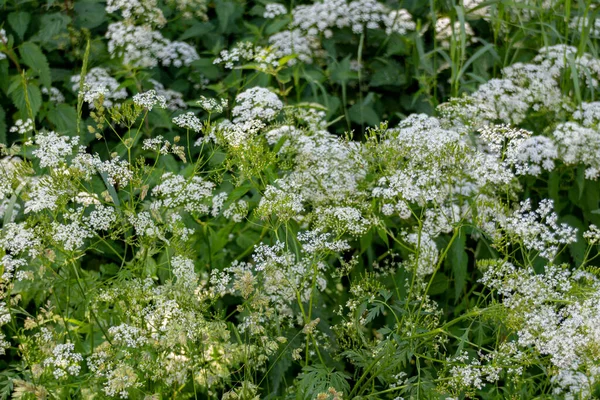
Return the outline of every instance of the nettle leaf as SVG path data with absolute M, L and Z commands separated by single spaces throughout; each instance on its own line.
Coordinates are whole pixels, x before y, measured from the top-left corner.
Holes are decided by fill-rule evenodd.
M 60 13 L 44 14 L 40 19 L 40 29 L 30 40 L 38 41 L 43 44 L 51 41 L 58 35 L 62 32 L 66 31 L 68 25 L 71 21 L 70 17 L 64 14 L 59 12 Z
M 332 81 L 340 84 L 344 84 L 350 80 L 358 79 L 358 75 L 356 71 L 351 70 L 350 61 L 350 56 L 348 56 L 341 61 L 342 62 L 331 64 L 329 70 Z
M 22 39 L 23 39 L 29 25 L 31 19 L 31 15 L 29 13 L 20 11 L 22 12 L 13 12 L 8 15 L 8 22 L 16 34 Z
M 42 98 L 40 90 L 37 85 L 30 82 L 27 86 L 27 97 L 26 96 L 25 89 L 22 85 L 11 93 L 11 97 L 14 104 L 20 112 L 24 118 L 31 117 L 35 118 L 41 106 L 42 102 Z M 32 115 L 30 115 L 27 105 L 27 99 L 28 97 Z
M 367 96 L 362 102 L 359 102 L 353 105 L 349 110 L 350 119 L 354 122 L 361 124 L 378 125 L 380 121 L 378 113 L 373 108 L 375 97 L 374 92 L 370 92 Z
M 385 62 L 378 61 L 372 66 L 374 73 L 371 78 L 370 85 L 371 87 L 390 86 L 400 86 L 406 84 L 406 78 L 402 66 L 393 60 L 385 60 Z
M 76 15 L 75 19 L 75 23 L 78 27 L 90 29 L 96 28 L 106 20 L 105 4 L 91 1 L 76 1 L 74 7 Z
M 31 68 L 40 78 L 40 80 L 45 87 L 50 88 L 52 80 L 51 79 L 50 67 L 46 58 L 39 47 L 35 44 L 27 41 L 20 46 L 19 50 L 23 63 Z
M 55 125 L 55 130 L 61 133 L 65 133 L 71 135 L 75 135 L 76 131 L 77 119 L 77 113 L 74 107 L 66 104 L 58 104 L 56 107 L 48 112 L 48 120 Z

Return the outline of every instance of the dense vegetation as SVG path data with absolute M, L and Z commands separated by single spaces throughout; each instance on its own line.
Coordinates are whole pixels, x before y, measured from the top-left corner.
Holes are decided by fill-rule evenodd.
M 600 102 L 597 98 L 600 78 L 600 8 L 593 0 L 322 0 L 318 1 L 158 0 L 0 1 L 0 398 L 24 399 L 355 399 L 562 398 L 600 398 Z

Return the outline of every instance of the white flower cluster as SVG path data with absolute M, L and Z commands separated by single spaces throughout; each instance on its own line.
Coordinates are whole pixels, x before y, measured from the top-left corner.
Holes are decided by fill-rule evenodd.
M 10 132 L 17 133 L 21 135 L 23 135 L 30 132 L 34 130 L 34 122 L 30 119 L 29 118 L 26 120 L 18 119 L 15 123 L 15 125 L 10 128 Z
M 464 35 L 466 42 L 475 42 L 474 38 L 475 34 L 470 25 L 466 21 L 463 26 L 460 21 L 454 21 L 454 24 L 449 17 L 441 17 L 436 20 L 435 29 L 435 39 L 440 43 L 443 48 L 448 49 L 450 48 L 451 41 L 460 42 L 461 40 L 461 36 Z
M 275 3 L 270 3 L 265 5 L 265 10 L 263 16 L 263 17 L 267 19 L 271 19 L 275 18 L 280 15 L 284 15 L 288 12 L 286 8 L 283 4 Z
M 39 252 L 41 244 L 41 240 L 33 229 L 29 228 L 23 223 L 9 223 L 4 225 L 0 236 L 0 246 L 5 252 L 14 256 L 27 254 L 30 257 L 35 257 Z
M 215 184 L 205 180 L 200 176 L 194 176 L 186 179 L 183 176 L 174 174 L 169 172 L 162 175 L 160 183 L 152 189 L 153 196 L 157 197 L 153 204 L 153 208 L 158 208 L 175 209 L 181 206 L 186 212 L 209 213 L 210 211 L 209 204 Z
M 283 104 L 277 95 L 265 88 L 259 87 L 253 87 L 237 95 L 235 101 L 236 104 L 232 111 L 233 122 L 236 123 L 258 119 L 267 122 L 273 120 L 279 113 L 283 107 Z
M 55 378 L 59 380 L 65 379 L 69 376 L 67 375 L 76 376 L 81 372 L 81 367 L 80 363 L 84 360 L 81 354 L 74 351 L 74 345 L 71 343 L 66 343 L 64 344 L 57 344 L 52 351 L 52 356 L 45 359 L 43 363 L 44 367 L 51 368 Z
M 237 43 L 231 50 L 223 50 L 214 63 L 219 64 L 224 63 L 226 68 L 233 68 L 234 64 L 243 61 L 250 61 L 256 63 L 263 70 L 279 67 L 279 59 L 293 55 L 297 57 L 287 60 L 287 65 L 294 65 L 298 60 L 308 64 L 312 63 L 315 57 L 321 58 L 325 55 L 321 48 L 321 36 L 328 38 L 332 36 L 334 29 L 350 28 L 354 34 L 360 34 L 366 29 L 384 29 L 387 35 L 394 33 L 403 35 L 416 29 L 416 25 L 409 13 L 405 9 L 392 10 L 382 3 L 375 0 L 321 0 L 308 5 L 298 5 L 291 11 L 292 19 L 286 30 L 281 31 L 269 37 L 268 41 L 271 47 L 268 49 L 245 42 Z M 264 18 L 274 18 L 287 12 L 284 6 L 279 4 L 268 4 L 265 9 Z
M 199 58 L 195 48 L 183 42 L 173 42 L 163 37 L 159 31 L 155 31 L 150 25 L 133 25 L 123 22 L 117 22 L 109 25 L 106 34 L 108 40 L 108 50 L 112 57 L 118 57 L 123 59 L 123 63 L 134 67 L 145 68 L 151 68 L 156 67 L 160 62 L 164 66 L 168 66 L 172 65 L 176 67 L 187 66 Z
M 243 42 L 239 42 L 232 48 L 228 50 L 222 50 L 217 58 L 214 59 L 213 64 L 224 64 L 224 67 L 228 69 L 232 69 L 236 63 L 243 61 L 249 61 L 257 64 L 261 70 L 266 70 L 270 68 L 277 68 L 279 64 L 278 58 L 274 51 L 260 46 L 256 46 L 250 42 Z
M 11 314 L 5 302 L 0 300 L 0 327 L 7 324 L 11 322 Z M 0 355 L 5 355 L 7 351 L 4 351 L 12 345 L 7 341 L 4 333 L 0 331 Z
M 596 18 L 591 18 L 588 16 L 577 16 L 572 18 L 569 24 L 569 28 L 574 32 L 582 33 L 586 30 L 589 30 L 589 36 L 597 38 L 600 37 L 600 19 Z
M 186 112 L 188 113 L 181 114 L 174 118 L 173 118 L 172 122 L 177 126 L 187 129 L 191 130 L 197 133 L 203 131 L 203 124 L 193 112 Z
M 244 220 L 247 216 L 249 207 L 247 202 L 244 200 L 238 200 L 238 201 L 231 203 L 228 208 L 223 211 L 223 216 L 233 221 L 238 223 Z
M 404 34 L 408 31 L 413 31 L 416 26 L 409 14 L 404 10 L 390 10 L 383 4 L 373 0 L 356 0 L 349 2 L 345 0 L 322 0 L 309 5 L 300 5 L 292 10 L 293 19 L 290 27 L 298 27 L 310 35 L 323 34 L 326 38 L 333 34 L 332 29 L 350 27 L 354 33 L 361 33 L 366 29 L 386 29 L 389 34 L 393 32 Z
M 172 111 L 183 110 L 187 108 L 187 105 L 183 99 L 182 93 L 176 91 L 171 89 L 167 89 L 159 82 L 150 78 L 149 81 L 153 85 L 155 90 L 158 97 L 164 98 L 165 102 L 166 109 Z
M 454 100 L 439 107 L 443 124 L 464 133 L 474 129 L 481 132 L 502 131 L 507 132 L 525 121 L 531 112 L 544 112 L 551 116 L 569 112 L 574 122 L 565 122 L 557 125 L 548 136 L 531 136 L 517 140 L 505 138 L 507 146 L 499 156 L 505 164 L 512 167 L 517 175 L 524 174 L 538 176 L 545 170 L 549 171 L 553 169 L 557 160 L 569 165 L 581 164 L 586 166 L 585 175 L 587 179 L 597 179 L 600 175 L 600 159 L 596 156 L 600 151 L 600 135 L 597 130 L 600 119 L 600 106 L 598 102 L 584 103 L 574 109 L 569 106 L 570 102 L 561 91 L 560 82 L 563 73 L 574 66 L 574 73 L 580 74 L 590 86 L 596 86 L 600 78 L 600 60 L 586 53 L 578 57 L 576 48 L 560 45 L 542 49 L 530 64 L 518 63 L 503 69 L 504 78 L 491 80 L 480 86 L 476 92 L 469 96 Z M 499 128 L 493 124 L 502 124 Z
M 180 256 L 176 256 L 171 259 L 171 265 L 173 269 L 173 274 L 177 279 L 177 284 L 185 286 L 194 288 L 197 286 L 198 276 L 194 270 L 194 263 L 191 259 Z
M 128 95 L 126 90 L 120 86 L 116 79 L 110 76 L 106 69 L 99 67 L 94 67 L 88 71 L 84 79 L 83 86 L 83 92 L 79 94 L 83 97 L 85 102 L 89 103 L 90 108 L 94 108 L 94 102 L 102 97 L 104 107 L 111 107 L 115 101 L 126 99 Z M 80 75 L 71 76 L 72 90 L 78 93 L 80 86 Z
M 491 125 L 483 127 L 479 131 L 481 141 L 487 145 L 492 153 L 496 155 L 507 167 L 514 167 L 515 175 L 526 175 L 539 176 L 543 170 L 551 171 L 555 165 L 554 160 L 558 158 L 558 151 L 553 141 L 549 138 L 542 136 L 532 136 L 532 132 L 502 124 L 504 125 Z
M 133 96 L 133 102 L 137 105 L 141 107 L 145 108 L 150 112 L 154 106 L 157 105 L 161 108 L 166 108 L 166 101 L 165 97 L 157 94 L 155 90 L 150 90 L 145 92 L 137 94 Z
M 550 265 L 546 266 L 543 274 L 538 274 L 530 267 L 524 269 L 518 268 L 507 262 L 499 261 L 492 264 L 485 272 L 481 282 L 487 286 L 497 290 L 502 297 L 502 303 L 509 314 L 509 318 L 518 334 L 517 345 L 523 349 L 532 348 L 540 355 L 549 357 L 552 368 L 548 369 L 552 375 L 551 380 L 555 386 L 554 394 L 574 398 L 588 398 L 600 378 L 596 350 L 600 344 L 600 283 L 594 275 L 580 271 L 571 272 L 563 267 Z M 587 294 L 581 297 L 582 292 Z
M 585 175 L 587 179 L 597 179 L 600 175 L 600 157 L 597 156 L 600 154 L 600 132 L 598 129 L 588 128 L 573 122 L 567 122 L 558 125 L 552 133 L 552 137 L 554 140 L 558 149 L 558 157 L 566 164 L 582 164 L 586 165 Z
M 228 102 L 226 98 L 221 98 L 223 99 L 218 100 L 214 98 L 207 98 L 204 96 L 200 96 L 200 99 L 195 102 L 208 113 L 211 114 L 213 113 L 218 114 L 222 113 L 228 106 Z
M 120 12 L 123 18 L 132 22 L 146 22 L 161 27 L 167 22 L 160 8 L 159 8 L 156 0 L 107 0 L 106 7 L 106 13 L 113 13 Z
M 66 100 L 63 94 L 60 90 L 55 87 L 50 87 L 50 89 L 46 88 L 47 87 L 42 87 L 41 90 L 42 93 L 49 96 L 49 98 L 50 102 L 55 103 L 62 103 Z
M 121 324 L 117 326 L 113 326 L 109 327 L 108 332 L 112 338 L 115 343 L 123 345 L 130 348 L 139 348 L 147 343 L 147 338 L 143 336 L 141 331 L 139 328 L 125 324 Z
M 306 35 L 301 29 L 294 29 L 290 30 L 285 30 L 270 36 L 268 40 L 275 58 L 280 59 L 289 56 L 295 55 L 297 57 L 290 59 L 287 63 L 287 65 L 292 65 L 296 64 L 298 60 L 306 64 L 310 64 L 313 62 L 313 58 L 320 48 L 320 45 L 314 36 Z
M 79 213 L 72 212 L 66 215 L 66 218 L 71 221 L 65 223 L 61 223 L 57 221 L 52 221 L 52 238 L 58 246 L 68 252 L 72 252 L 83 247 L 86 239 L 93 237 L 93 233 L 91 229 L 82 222 L 79 217 Z
M 207 13 L 208 5 L 206 0 L 167 0 L 167 4 L 174 6 L 184 19 L 190 19 L 195 16 L 202 20 L 208 20 Z
M 577 230 L 564 223 L 558 224 L 558 216 L 554 213 L 552 200 L 546 199 L 541 201 L 537 210 L 532 210 L 531 201 L 528 199 L 521 203 L 520 209 L 515 211 L 504 221 L 500 221 L 509 236 L 515 236 L 522 242 L 526 248 L 539 252 L 540 256 L 551 260 L 555 257 L 559 250 L 559 246 L 574 243 L 577 239 L 576 235 Z
M 309 254 L 323 253 L 328 251 L 336 253 L 340 253 L 351 249 L 351 247 L 346 240 L 335 240 L 337 239 L 329 240 L 333 237 L 331 233 L 323 233 L 316 231 L 305 231 L 303 232 L 299 232 L 297 236 L 299 241 L 302 245 L 302 250 Z
M 41 131 L 35 137 L 35 144 L 39 147 L 31 153 L 40 160 L 40 168 L 48 167 L 55 168 L 65 161 L 67 156 L 70 156 L 73 152 L 73 148 L 79 144 L 79 137 L 75 137 L 61 136 L 52 131 L 46 132 Z

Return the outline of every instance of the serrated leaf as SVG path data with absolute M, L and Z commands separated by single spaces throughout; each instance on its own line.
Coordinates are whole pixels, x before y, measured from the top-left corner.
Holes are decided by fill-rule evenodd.
M 48 112 L 48 120 L 55 125 L 55 130 L 61 133 L 65 133 L 73 136 L 76 132 L 77 117 L 77 113 L 74 107 L 66 104 L 58 104 L 56 107 Z
M 51 76 L 49 64 L 45 56 L 37 45 L 27 41 L 20 46 L 19 50 L 23 63 L 31 68 L 39 77 L 41 82 L 46 88 L 50 88 L 51 84 Z
M 329 68 L 331 79 L 332 81 L 340 84 L 344 84 L 350 80 L 358 78 L 357 72 L 351 70 L 350 65 L 350 56 L 348 56 L 340 62 L 335 64 L 332 64 Z
M 38 87 L 34 84 L 30 82 L 27 86 L 27 94 L 31 108 L 31 111 L 33 115 L 29 115 L 29 111 L 27 107 L 25 91 L 23 85 L 22 85 L 11 93 L 11 97 L 14 104 L 21 113 L 25 118 L 31 117 L 35 118 L 41 106 L 42 102 L 41 92 Z
M 59 13 L 54 13 L 42 15 L 40 19 L 40 29 L 30 40 L 38 41 L 43 44 L 51 41 L 62 32 L 66 32 L 68 25 L 71 21 L 71 18 L 63 13 L 57 12 Z
M 13 30 L 14 30 L 21 39 L 23 39 L 29 25 L 31 19 L 31 15 L 26 12 L 13 12 L 8 15 L 8 22 Z
M 77 1 L 74 6 L 75 11 L 76 15 L 75 20 L 75 24 L 79 27 L 90 29 L 95 28 L 102 24 L 105 20 L 106 13 L 104 4 L 91 2 Z

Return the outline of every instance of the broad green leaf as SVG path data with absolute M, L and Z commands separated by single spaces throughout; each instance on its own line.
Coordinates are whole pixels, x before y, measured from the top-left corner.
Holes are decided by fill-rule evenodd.
M 58 104 L 55 108 L 48 112 L 48 120 L 55 125 L 55 130 L 59 133 L 67 134 L 71 135 L 75 135 L 76 131 L 77 115 L 76 111 L 74 107 L 66 104 Z
M 403 72 L 403 69 L 400 64 L 392 60 L 390 60 L 385 63 L 377 62 L 373 67 L 374 73 L 371 79 L 370 84 L 371 87 L 388 86 L 399 86 L 406 83 L 406 78 Z
M 28 97 L 32 115 L 30 115 L 27 105 L 27 101 L 25 91 L 22 85 L 15 90 L 11 93 L 11 97 L 14 104 L 21 113 L 23 117 L 28 118 L 32 117 L 35 118 L 40 108 L 42 103 L 42 99 L 40 90 L 37 85 L 29 82 L 27 86 L 27 97 Z
M 350 56 L 348 56 L 341 61 L 342 62 L 332 64 L 329 68 L 331 79 L 334 82 L 341 84 L 348 82 L 350 80 L 357 79 L 358 77 L 357 72 L 351 70 L 350 63 Z
M 105 5 L 102 3 L 98 3 L 82 1 L 77 1 L 74 6 L 76 15 L 75 18 L 75 23 L 78 27 L 90 29 L 96 28 L 106 20 L 106 16 Z
M 8 15 L 8 22 L 13 30 L 14 30 L 21 39 L 23 39 L 29 25 L 31 19 L 31 15 L 29 13 L 20 11 L 22 12 L 13 12 Z
M 181 41 L 202 36 L 210 32 L 216 28 L 209 22 L 197 22 L 185 31 L 179 38 Z
M 359 124 L 366 124 L 374 126 L 379 124 L 380 121 L 378 113 L 374 110 L 373 106 L 375 101 L 375 95 L 371 91 L 363 101 L 355 104 L 349 109 L 350 119 L 355 122 Z
M 221 0 L 217 0 L 215 9 L 219 23 L 219 30 L 223 33 L 227 32 L 231 32 L 236 25 L 235 22 L 236 16 L 240 14 L 239 6 L 233 1 Z
M 19 50 L 23 63 L 28 66 L 39 76 L 42 83 L 46 88 L 50 88 L 51 84 L 51 75 L 48 62 L 45 56 L 39 47 L 35 44 L 27 41 L 20 46 Z
M 447 276 L 440 272 L 438 272 L 433 279 L 428 291 L 428 295 L 438 295 L 443 293 L 448 290 L 448 284 L 449 280 Z
M 65 32 L 71 20 L 71 18 L 63 13 L 57 12 L 59 13 L 54 13 L 42 15 L 40 19 L 40 29 L 30 40 L 38 41 L 43 44 L 50 42 L 57 37 L 60 33 Z

